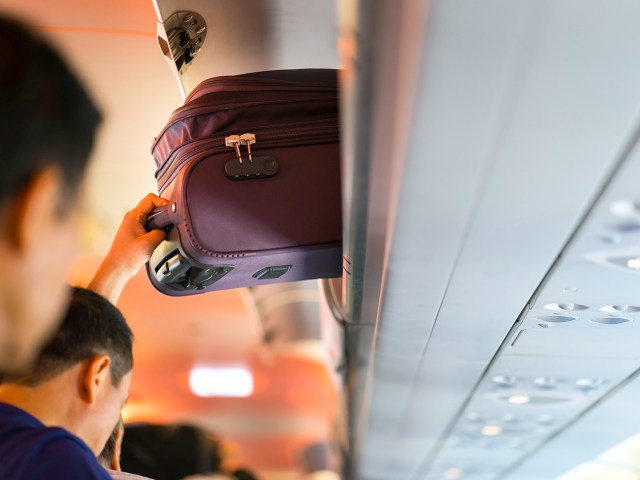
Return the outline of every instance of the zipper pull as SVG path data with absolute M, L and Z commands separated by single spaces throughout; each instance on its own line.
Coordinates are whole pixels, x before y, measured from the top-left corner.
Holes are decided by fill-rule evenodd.
M 256 139 L 255 134 L 250 133 L 246 133 L 241 135 L 232 135 L 225 137 L 225 145 L 228 147 L 233 147 L 235 150 L 237 159 L 240 164 L 243 164 L 242 153 L 241 155 L 240 145 L 246 145 L 248 152 L 248 158 L 250 163 L 253 163 L 252 155 L 251 150 L 251 145 L 256 143 Z
M 251 144 L 255 144 L 256 143 L 256 139 L 255 134 L 247 133 L 240 135 L 240 141 L 242 145 L 246 145 L 247 146 L 248 154 L 248 158 L 250 163 L 253 163 L 251 149 Z
M 227 147 L 231 147 L 235 148 L 236 157 L 241 165 L 243 162 L 240 149 L 241 139 L 239 135 L 231 135 L 226 137 L 225 138 L 225 144 Z

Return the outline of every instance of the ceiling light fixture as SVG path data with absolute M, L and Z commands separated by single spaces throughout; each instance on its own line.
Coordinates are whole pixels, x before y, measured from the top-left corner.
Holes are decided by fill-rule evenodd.
M 589 391 L 590 390 L 594 390 L 598 388 L 598 386 L 604 383 L 604 381 L 600 379 L 580 378 L 575 383 L 575 387 L 581 390 Z
M 637 216 L 640 212 L 640 206 L 636 202 L 628 200 L 618 200 L 610 203 L 610 213 L 616 216 L 621 217 L 633 217 Z
M 518 395 L 513 395 L 507 398 L 508 403 L 515 405 L 519 405 L 528 404 L 531 400 L 529 396 L 528 395 L 516 394 Z
M 489 436 L 497 436 L 501 434 L 502 433 L 502 429 L 503 428 L 498 425 L 487 425 L 482 428 L 481 433 L 482 435 Z
M 443 472 L 444 479 L 447 480 L 457 480 L 461 478 L 463 474 L 463 473 L 462 469 L 455 467 L 451 467 L 453 468 L 449 468 Z
M 536 377 L 533 382 L 535 386 L 536 387 L 540 389 L 552 389 L 556 387 L 555 380 L 551 378 L 547 377 Z
M 514 377 L 501 375 L 497 375 L 492 378 L 492 382 L 497 386 L 499 387 L 510 388 L 514 387 L 517 381 Z
M 640 258 L 633 258 L 627 260 L 627 266 L 628 268 L 640 271 Z
M 189 383 L 191 390 L 196 396 L 205 397 L 245 397 L 250 396 L 253 392 L 253 377 L 250 371 L 242 367 L 210 367 L 200 366 L 192 369 L 189 376 Z
M 547 304 L 544 308 L 548 310 L 561 311 L 577 311 L 590 309 L 588 305 L 570 302 L 568 303 L 561 303 Z

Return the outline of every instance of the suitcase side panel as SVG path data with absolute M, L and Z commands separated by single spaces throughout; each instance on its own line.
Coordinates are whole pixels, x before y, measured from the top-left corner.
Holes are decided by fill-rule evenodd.
M 174 227 L 148 263 L 147 272 L 155 287 L 166 294 L 179 296 L 217 290 L 273 283 L 340 276 L 342 272 L 342 240 L 340 156 L 337 91 L 334 87 L 336 71 L 329 71 L 330 83 L 305 90 L 298 85 L 288 88 L 256 86 L 251 74 L 239 80 L 245 87 L 222 93 L 216 79 L 194 96 L 192 102 L 176 111 L 155 144 L 153 153 L 159 167 L 156 176 L 161 194 L 173 203 L 169 215 Z M 225 175 L 225 165 L 238 160 L 235 149 L 226 147 L 225 135 L 254 133 L 256 142 L 250 146 L 254 157 L 276 158 L 279 168 L 275 175 L 243 180 Z M 198 281 L 214 270 L 213 283 Z M 283 275 L 276 278 L 273 272 Z
M 234 254 L 240 252 L 258 252 L 330 243 L 341 242 L 342 232 L 340 183 L 339 144 L 328 144 L 269 149 L 263 152 L 257 150 L 256 155 L 266 154 L 275 157 L 281 166 L 275 177 L 244 181 L 230 180 L 223 172 L 225 162 L 234 156 L 218 155 L 203 158 L 189 168 L 184 179 L 185 189 L 183 203 L 187 208 L 186 217 L 192 243 L 197 244 L 201 250 L 219 254 Z

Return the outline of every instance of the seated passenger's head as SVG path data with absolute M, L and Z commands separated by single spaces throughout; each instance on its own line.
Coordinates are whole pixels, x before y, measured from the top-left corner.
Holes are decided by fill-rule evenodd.
M 121 416 L 118 422 L 107 441 L 103 449 L 97 457 L 99 463 L 105 468 L 115 470 L 120 470 L 120 457 L 122 442 L 124 435 L 124 424 Z
M 84 89 L 62 59 L 44 40 L 16 22 L 0 17 L 0 116 L 2 123 L 0 130 L 0 258 L 3 270 L 0 279 L 0 372 L 11 372 L 27 366 L 56 328 L 65 309 L 69 293 L 62 281 L 76 250 L 82 181 L 100 118 L 100 114 Z
M 27 411 L 48 426 L 60 426 L 83 439 L 96 454 L 100 453 L 119 420 L 121 410 L 127 398 L 133 364 L 132 349 L 133 334 L 119 310 L 104 298 L 86 289 L 74 288 L 69 309 L 58 332 L 45 347 L 35 364 L 28 372 L 18 375 L 5 375 L 0 386 L 0 401 L 12 404 Z

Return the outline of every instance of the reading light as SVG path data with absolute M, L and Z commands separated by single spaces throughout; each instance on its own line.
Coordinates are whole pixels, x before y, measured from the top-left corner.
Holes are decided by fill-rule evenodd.
M 619 200 L 611 203 L 610 206 L 610 213 L 616 216 L 621 217 L 633 217 L 638 215 L 640 209 L 637 203 L 632 201 L 626 200 Z
M 583 304 L 575 303 L 569 302 L 571 303 L 561 303 L 557 304 L 557 303 L 545 305 L 545 309 L 549 310 L 560 311 L 576 311 L 585 310 L 589 309 L 589 306 Z
M 640 258 L 634 258 L 632 259 L 628 259 L 627 262 L 627 267 L 632 269 L 640 271 Z
M 530 402 L 530 397 L 526 395 L 513 395 L 507 398 L 508 403 L 516 405 L 521 405 L 526 404 Z
M 506 388 L 510 388 L 514 387 L 517 381 L 514 377 L 502 375 L 497 375 L 492 378 L 492 381 L 496 386 Z
M 189 377 L 189 382 L 191 390 L 196 396 L 205 397 L 246 397 L 252 394 L 253 390 L 253 377 L 250 371 L 245 368 L 239 367 L 196 367 L 191 370 Z
M 536 388 L 543 389 L 554 389 L 556 386 L 554 379 L 547 377 L 538 377 L 534 379 L 533 384 L 534 384 Z
M 501 427 L 497 425 L 487 425 L 482 428 L 481 433 L 482 435 L 489 436 L 497 436 L 501 434 L 502 432 L 502 427 Z
M 443 472 L 444 479 L 447 480 L 457 480 L 461 478 L 463 474 L 463 472 L 460 468 L 454 467 L 453 468 L 449 468 Z
M 593 390 L 597 389 L 604 381 L 600 379 L 580 378 L 575 383 L 575 388 L 586 391 Z

